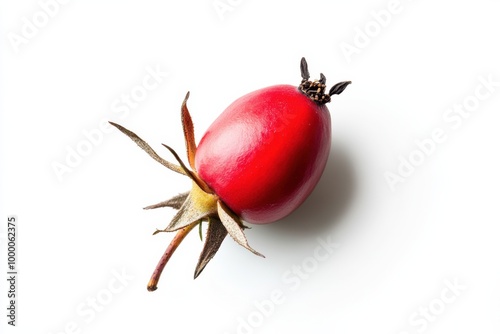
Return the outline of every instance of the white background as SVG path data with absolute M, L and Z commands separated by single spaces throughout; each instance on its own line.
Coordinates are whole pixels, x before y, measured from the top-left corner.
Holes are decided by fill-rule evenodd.
M 453 333 L 496 332 L 500 331 L 499 204 L 500 87 L 499 2 L 490 0 L 468 1 L 365 1 L 228 1 L 231 10 L 218 14 L 213 1 L 75 1 L 50 7 L 52 17 L 42 13 L 44 1 L 2 1 L 0 46 L 2 278 L 6 271 L 6 215 L 18 215 L 19 274 L 18 291 L 18 326 L 8 333 L 118 333 L 122 332 L 177 333 Z M 53 168 L 55 163 L 65 164 L 69 151 L 85 144 L 85 132 L 98 131 L 101 120 L 115 120 L 142 136 L 164 157 L 171 159 L 161 142 L 184 152 L 179 110 L 186 91 L 192 91 L 189 104 L 198 140 L 211 122 L 236 98 L 255 89 L 276 84 L 299 84 L 299 59 L 305 55 L 313 78 L 325 73 L 328 86 L 345 79 L 354 81 L 341 96 L 335 96 L 329 107 L 333 122 L 333 146 L 327 169 L 314 193 L 294 214 L 273 225 L 255 226 L 246 232 L 251 246 L 268 256 L 260 259 L 227 238 L 216 257 L 197 280 L 191 279 L 202 244 L 195 232 L 189 235 L 170 262 L 155 293 L 146 291 L 146 284 L 172 234 L 151 235 L 156 228 L 164 228 L 174 214 L 170 209 L 143 212 L 142 208 L 188 189 L 190 182 L 153 161 L 117 130 L 96 137 L 90 153 L 59 178 Z M 125 115 L 114 108 L 124 94 L 130 94 L 147 77 L 147 68 L 168 72 L 161 83 Z M 385 175 L 398 172 L 402 158 L 420 163 L 391 189 Z M 339 244 L 335 251 L 320 262 L 314 256 L 320 238 Z M 430 154 L 419 153 L 417 142 L 430 138 L 435 130 L 444 132 L 445 142 L 429 145 Z M 447 111 L 466 102 L 475 110 L 460 121 Z M 6 325 L 6 280 L 1 278 L 1 323 Z M 41 26 L 20 44 L 13 43 L 28 32 L 27 21 Z M 274 293 L 282 292 L 279 305 L 264 301 Z M 296 264 L 305 274 L 302 279 L 291 271 Z M 497 84 L 488 88 L 481 84 L 481 77 Z M 348 44 L 357 51 L 349 55 L 341 50 Z M 118 272 L 126 275 L 123 283 L 114 279 Z M 97 299 L 96 311 L 89 303 Z M 256 303 L 268 307 L 260 311 Z

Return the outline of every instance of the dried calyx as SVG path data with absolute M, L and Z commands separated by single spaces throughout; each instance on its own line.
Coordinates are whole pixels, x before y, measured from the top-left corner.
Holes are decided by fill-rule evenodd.
M 341 94 L 348 85 L 351 84 L 351 81 L 340 82 L 332 86 L 328 94 L 325 92 L 326 86 L 326 77 L 320 72 L 320 80 L 309 81 L 310 76 L 307 63 L 304 57 L 303 59 L 302 57 L 300 66 L 302 79 L 301 83 L 298 88 L 301 92 L 305 94 L 311 99 L 320 105 L 325 104 L 331 101 L 331 96 Z
M 189 177 L 192 181 L 192 187 L 191 191 L 175 196 L 167 200 L 144 208 L 145 209 L 154 209 L 164 207 L 168 207 L 178 210 L 168 226 L 162 230 L 157 229 L 154 233 L 178 231 L 161 258 L 146 288 L 150 291 L 156 290 L 160 276 L 166 264 L 178 246 L 184 238 L 194 227 L 199 226 L 201 235 L 201 225 L 203 221 L 208 223 L 205 242 L 194 273 L 194 278 L 198 277 L 210 260 L 214 257 L 222 242 L 228 234 L 239 244 L 257 255 L 264 257 L 263 255 L 251 248 L 248 244 L 244 231 L 246 227 L 238 216 L 227 207 L 210 188 L 196 173 L 194 164 L 196 151 L 193 123 L 186 104 L 189 97 L 188 91 L 181 107 L 181 115 L 189 165 L 191 170 L 183 163 L 175 151 L 168 146 L 163 144 L 177 160 L 178 164 L 172 163 L 163 159 L 142 139 L 133 132 L 115 123 L 109 122 L 132 140 L 155 160 L 171 170 Z

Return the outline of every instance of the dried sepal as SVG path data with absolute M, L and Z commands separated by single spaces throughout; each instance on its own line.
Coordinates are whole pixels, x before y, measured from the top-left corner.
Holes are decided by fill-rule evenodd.
M 192 179 L 197 185 L 201 189 L 208 194 L 212 194 L 213 192 L 204 181 L 199 178 L 197 174 L 189 170 L 182 161 L 178 155 L 172 148 L 165 144 L 161 144 L 169 150 L 178 162 L 183 170 L 184 170 L 185 174 L 186 175 Z
M 319 82 L 320 83 L 323 85 L 326 84 L 326 78 L 324 74 L 322 73 L 320 73 L 320 77 Z
M 239 218 L 222 202 L 218 200 L 217 205 L 217 211 L 220 219 L 222 223 L 231 237 L 239 244 L 245 248 L 249 250 L 259 256 L 266 257 L 250 247 L 248 243 L 245 235 L 243 231 L 243 226 Z
M 340 82 L 331 87 L 329 94 L 330 96 L 335 95 L 341 94 L 345 89 L 348 85 L 352 83 L 351 81 L 343 81 L 345 82 Z
M 194 126 L 189 111 L 187 107 L 187 101 L 189 97 L 190 93 L 188 91 L 187 93 L 181 107 L 181 117 L 186 146 L 188 161 L 191 168 L 195 169 L 195 163 L 196 145 L 194 133 Z
M 195 280 L 200 274 L 212 258 L 214 257 L 228 233 L 226 229 L 220 220 L 216 217 L 208 217 L 208 226 L 204 246 L 201 253 L 195 270 L 194 276 Z
M 308 66 L 305 58 L 303 56 L 301 59 L 300 68 L 301 72 L 301 76 L 303 80 L 309 80 L 310 76 L 308 69 Z
M 168 226 L 163 230 L 158 230 L 153 233 L 156 234 L 162 232 L 170 232 L 175 231 L 189 225 L 202 219 L 214 213 L 214 208 L 209 206 L 200 206 L 196 200 L 193 200 L 193 195 L 194 194 L 190 193 L 182 205 L 179 210 L 173 218 Z
M 126 135 L 138 145 L 142 149 L 156 161 L 168 168 L 176 172 L 181 174 L 186 175 L 185 171 L 179 166 L 169 162 L 159 156 L 146 142 L 133 132 L 127 129 L 120 125 L 110 121 L 109 123 Z
M 170 207 L 174 209 L 179 210 L 189 194 L 189 192 L 185 192 L 185 193 L 180 194 L 173 197 L 165 201 L 164 201 L 142 208 L 146 210 L 159 208 L 164 207 Z

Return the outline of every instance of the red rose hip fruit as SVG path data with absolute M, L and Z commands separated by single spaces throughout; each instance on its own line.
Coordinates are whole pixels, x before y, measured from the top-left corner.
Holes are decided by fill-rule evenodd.
M 230 105 L 209 128 L 201 140 L 196 153 L 195 166 L 198 174 L 229 208 L 246 222 L 259 224 L 273 222 L 286 216 L 301 204 L 311 192 L 320 178 L 326 163 L 330 149 L 331 135 L 330 115 L 325 105 L 319 105 L 293 86 L 279 85 L 258 90 L 241 97 Z
M 128 136 L 154 159 L 170 169 L 191 178 L 193 185 L 191 191 L 146 208 L 170 207 L 179 210 L 167 227 L 154 233 L 178 231 L 159 262 L 148 284 L 148 290 L 155 291 L 164 266 L 185 236 L 196 226 L 200 227 L 203 221 L 208 223 L 205 243 L 195 270 L 195 279 L 216 253 L 227 234 L 244 247 L 256 254 L 262 256 L 249 246 L 244 231 L 245 223 L 262 224 L 274 222 L 291 213 L 308 197 L 321 177 L 328 158 L 331 142 L 331 125 L 330 114 L 325 104 L 330 101 L 331 95 L 340 94 L 351 81 L 339 82 L 326 93 L 326 79 L 322 73 L 319 80 L 310 81 L 306 60 L 302 58 L 300 66 L 302 78 L 299 87 L 284 85 L 271 86 L 250 93 L 234 101 L 214 122 L 208 129 L 196 147 L 193 124 L 187 106 L 188 93 L 180 109 L 190 170 L 182 161 L 174 150 L 164 145 L 173 155 L 179 164 L 171 163 L 163 159 L 143 140 L 134 133 L 115 123 L 109 122 Z

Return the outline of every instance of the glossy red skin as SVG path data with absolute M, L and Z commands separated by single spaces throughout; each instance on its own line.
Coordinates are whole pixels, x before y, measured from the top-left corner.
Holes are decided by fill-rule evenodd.
M 195 164 L 197 173 L 215 192 L 223 202 L 246 222 L 260 224 L 273 222 L 286 216 L 298 207 L 310 194 L 319 180 L 327 162 L 331 143 L 331 124 L 330 113 L 325 105 L 319 106 L 294 86 L 286 85 L 277 85 L 252 92 L 234 101 L 213 123 L 202 138 L 196 151 Z

